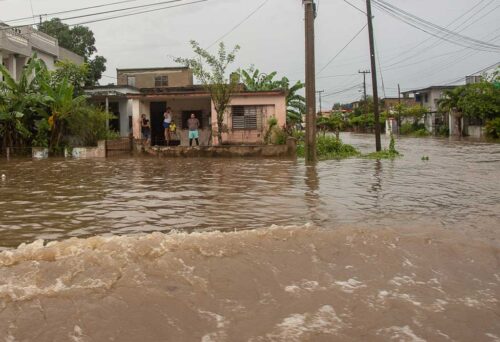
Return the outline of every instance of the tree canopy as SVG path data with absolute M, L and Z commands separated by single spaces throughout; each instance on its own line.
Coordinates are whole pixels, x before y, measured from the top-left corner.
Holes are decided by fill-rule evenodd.
M 102 75 L 102 74 L 106 69 L 106 59 L 102 56 L 96 55 L 97 49 L 95 46 L 95 38 L 93 33 L 89 28 L 82 26 L 76 26 L 71 28 L 66 24 L 62 22 L 58 17 L 44 22 L 38 27 L 40 31 L 58 39 L 59 45 L 79 55 L 83 56 L 85 61 L 88 65 L 88 73 L 84 83 L 89 86 L 97 84 Z

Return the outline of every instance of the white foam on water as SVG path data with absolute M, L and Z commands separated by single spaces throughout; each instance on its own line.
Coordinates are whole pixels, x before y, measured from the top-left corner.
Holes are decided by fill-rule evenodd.
M 322 334 L 334 335 L 341 329 L 346 326 L 336 313 L 333 307 L 329 305 L 324 305 L 318 309 L 315 313 L 293 314 L 283 319 L 282 322 L 277 325 L 272 333 L 268 334 L 263 338 L 252 339 L 249 341 L 276 341 L 299 342 L 307 338 L 307 336 Z
M 362 288 L 366 288 L 366 285 L 363 283 L 354 278 L 352 278 L 345 281 L 337 281 L 334 283 L 338 286 L 340 286 L 342 291 L 346 293 L 352 293 L 356 290 Z
M 319 282 L 305 279 L 303 279 L 298 283 L 294 283 L 291 285 L 285 286 L 284 290 L 285 292 L 297 294 L 301 292 L 312 292 L 320 290 L 325 290 L 325 288 L 320 286 Z
M 206 334 L 202 337 L 201 342 L 218 342 L 223 341 L 227 338 L 227 334 L 224 330 L 229 323 L 224 316 L 218 314 L 213 312 L 202 310 L 197 311 L 203 316 L 207 316 L 216 323 L 216 328 L 220 330 Z
M 390 328 L 379 329 L 376 333 L 380 335 L 382 334 L 389 335 L 390 339 L 405 342 L 426 342 L 426 340 L 416 335 L 409 326 L 397 327 L 399 326 L 388 327 Z
M 496 335 L 489 333 L 485 333 L 486 336 L 492 339 L 493 342 L 500 342 L 500 337 L 499 337 Z
M 70 333 L 69 336 L 72 342 L 82 342 L 84 341 L 83 336 L 83 332 L 81 328 L 77 325 L 76 326 L 75 324 L 73 333 Z

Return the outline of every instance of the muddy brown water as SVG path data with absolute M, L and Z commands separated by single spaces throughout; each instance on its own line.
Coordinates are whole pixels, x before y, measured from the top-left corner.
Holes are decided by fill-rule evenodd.
M 0 160 L 0 216 L 0 341 L 406 341 L 500 341 L 500 145 L 481 142 L 409 138 L 398 140 L 397 146 L 405 157 L 392 161 L 355 159 L 320 162 L 316 167 L 306 167 L 302 161 L 247 159 L 187 159 L 125 158 L 102 160 Z M 344 140 L 367 152 L 373 144 L 371 135 L 344 135 Z

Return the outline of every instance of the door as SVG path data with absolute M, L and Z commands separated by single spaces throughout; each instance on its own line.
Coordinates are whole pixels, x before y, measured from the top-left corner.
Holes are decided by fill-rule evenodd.
M 150 113 L 151 135 L 151 145 L 153 146 L 157 145 L 158 146 L 164 146 L 165 144 L 164 130 L 163 125 L 164 115 L 167 106 L 165 102 L 150 102 Z

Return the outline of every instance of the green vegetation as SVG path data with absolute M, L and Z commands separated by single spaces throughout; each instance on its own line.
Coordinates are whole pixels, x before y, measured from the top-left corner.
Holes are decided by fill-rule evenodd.
M 95 40 L 93 32 L 89 28 L 79 25 L 72 28 L 57 18 L 50 19 L 52 20 L 44 21 L 39 27 L 40 31 L 58 39 L 59 46 L 67 49 L 83 57 L 89 72 L 85 73 L 84 85 L 91 86 L 96 85 L 106 68 L 105 64 L 106 60 L 103 56 L 95 55 L 97 51 L 95 44 Z
M 467 118 L 479 119 L 486 123 L 486 133 L 490 138 L 494 138 L 498 137 L 498 132 L 496 128 L 497 121 L 500 117 L 500 87 L 498 87 L 500 80 L 500 67 L 489 76 L 485 75 L 481 82 L 457 87 L 451 90 L 445 91 L 444 98 L 439 101 L 439 106 L 441 111 L 447 113 L 453 112 L 457 115 Z
M 364 158 L 373 159 L 394 159 L 401 156 L 401 154 L 396 150 L 395 145 L 395 140 L 392 134 L 391 133 L 390 145 L 389 143 L 389 148 L 382 151 L 370 153 L 366 155 L 363 155 Z
M 496 118 L 491 120 L 486 123 L 485 127 L 486 135 L 491 138 L 496 139 L 500 139 L 500 116 Z
M 319 135 L 317 138 L 316 146 L 318 159 L 320 160 L 337 159 L 343 159 L 353 157 L 360 156 L 361 154 L 357 149 L 350 145 L 344 143 L 339 139 L 335 137 L 326 135 L 327 136 Z M 305 150 L 304 141 L 302 140 L 298 142 L 297 155 L 302 158 L 305 157 Z
M 279 80 L 274 80 L 278 72 L 272 72 L 268 74 L 262 73 L 252 65 L 251 67 L 246 70 L 238 69 L 238 76 L 247 89 L 251 91 L 259 91 L 282 90 L 286 91 L 287 95 L 286 99 L 287 109 L 287 124 L 291 126 L 302 122 L 302 115 L 305 114 L 305 99 L 302 95 L 298 94 L 298 91 L 305 87 L 305 84 L 299 81 L 292 85 L 288 78 L 284 77 Z
M 48 147 L 52 153 L 60 152 L 66 147 L 78 144 L 97 144 L 97 140 L 103 139 L 111 135 L 106 128 L 106 122 L 109 116 L 100 109 L 89 105 L 82 94 L 81 83 L 86 76 L 87 68 L 65 62 L 59 65 L 60 69 L 53 71 L 48 71 L 44 63 L 34 55 L 28 61 L 17 81 L 12 78 L 6 68 L 0 64 L 0 72 L 4 80 L 0 82 L 0 147 L 8 147 L 21 148 L 33 146 L 42 147 Z
M 210 94 L 212 99 L 217 116 L 217 136 L 219 144 L 223 143 L 222 138 L 222 134 L 225 130 L 224 120 L 227 109 L 229 105 L 231 94 L 237 90 L 238 84 L 238 77 L 227 77 L 226 74 L 228 66 L 235 61 L 236 53 L 240 48 L 237 44 L 231 52 L 227 52 L 223 42 L 220 43 L 218 53 L 215 55 L 210 54 L 207 50 L 203 49 L 196 41 L 192 40 L 190 43 L 197 57 L 193 58 L 176 58 L 175 62 L 182 64 L 192 69 L 193 73 L 200 81 Z

